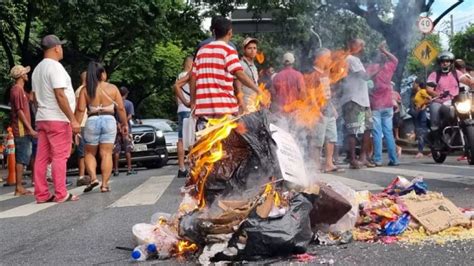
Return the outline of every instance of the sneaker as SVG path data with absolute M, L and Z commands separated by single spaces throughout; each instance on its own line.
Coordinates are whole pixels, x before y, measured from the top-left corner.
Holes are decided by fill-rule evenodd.
M 383 163 L 381 162 L 374 162 L 374 165 L 377 167 L 379 167 L 383 166 Z
M 183 171 L 179 170 L 178 173 L 177 178 L 186 178 L 188 174 L 188 171 L 186 170 Z
M 390 161 L 388 164 L 388 166 L 398 166 L 401 165 L 397 162 L 394 162 Z
M 127 177 L 128 175 L 137 174 L 137 172 L 133 169 L 127 171 Z
M 113 176 L 119 176 L 119 171 L 118 170 L 113 172 Z
M 69 187 L 73 185 L 73 182 L 69 180 L 66 180 L 66 187 Z

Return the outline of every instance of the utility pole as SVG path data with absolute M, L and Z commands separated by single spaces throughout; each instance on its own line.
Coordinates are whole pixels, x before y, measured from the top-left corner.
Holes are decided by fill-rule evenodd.
M 454 35 L 454 23 L 453 14 L 451 14 L 450 17 L 450 37 L 453 37 Z

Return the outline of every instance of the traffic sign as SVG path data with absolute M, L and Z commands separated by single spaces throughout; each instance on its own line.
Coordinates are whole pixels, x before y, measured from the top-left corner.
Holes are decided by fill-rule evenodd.
M 413 54 L 425 67 L 427 66 L 435 59 L 438 54 L 438 50 L 427 40 L 423 40 L 414 48 L 413 53 Z
M 418 28 L 422 33 L 427 34 L 432 32 L 434 25 L 432 21 L 429 17 L 420 17 L 418 20 L 417 24 Z

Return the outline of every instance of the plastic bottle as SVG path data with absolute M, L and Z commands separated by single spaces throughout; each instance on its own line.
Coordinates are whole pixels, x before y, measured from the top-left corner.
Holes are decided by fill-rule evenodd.
M 157 254 L 157 248 L 155 244 L 153 243 L 149 243 L 151 244 L 141 245 L 138 246 L 132 251 L 131 256 L 132 260 L 137 261 L 144 261 L 148 259 Z

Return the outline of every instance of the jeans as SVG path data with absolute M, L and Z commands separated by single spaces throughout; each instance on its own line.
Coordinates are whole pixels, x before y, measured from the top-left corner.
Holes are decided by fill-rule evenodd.
M 450 110 L 448 106 L 441 104 L 443 103 L 434 102 L 432 103 L 431 103 L 429 107 L 430 109 L 430 115 L 431 129 L 434 130 L 438 130 L 441 125 L 441 121 L 444 119 L 449 117 L 449 114 Z
M 426 110 L 421 110 L 419 111 L 414 111 L 412 115 L 414 119 L 416 137 L 418 145 L 418 152 L 422 152 L 424 147 L 424 143 L 425 137 L 428 131 L 428 127 L 427 116 Z
M 50 196 L 48 185 L 46 178 L 47 165 L 51 163 L 52 173 L 52 177 L 54 185 L 55 195 L 56 201 L 63 201 L 68 195 L 66 187 L 66 164 L 71 152 L 72 140 L 72 130 L 69 122 L 55 121 L 37 121 L 36 126 L 38 134 L 38 149 L 34 167 L 35 187 L 35 191 L 34 191 L 37 202 L 45 202 Z
M 393 130 L 393 108 L 384 108 L 386 109 L 374 110 L 372 111 L 373 117 L 373 129 L 372 129 L 374 148 L 374 159 L 375 163 L 380 164 L 382 163 L 382 138 L 385 137 L 386 144 L 389 158 L 390 162 L 395 164 L 399 163 L 396 152 L 396 146 L 394 138 L 392 128 Z

